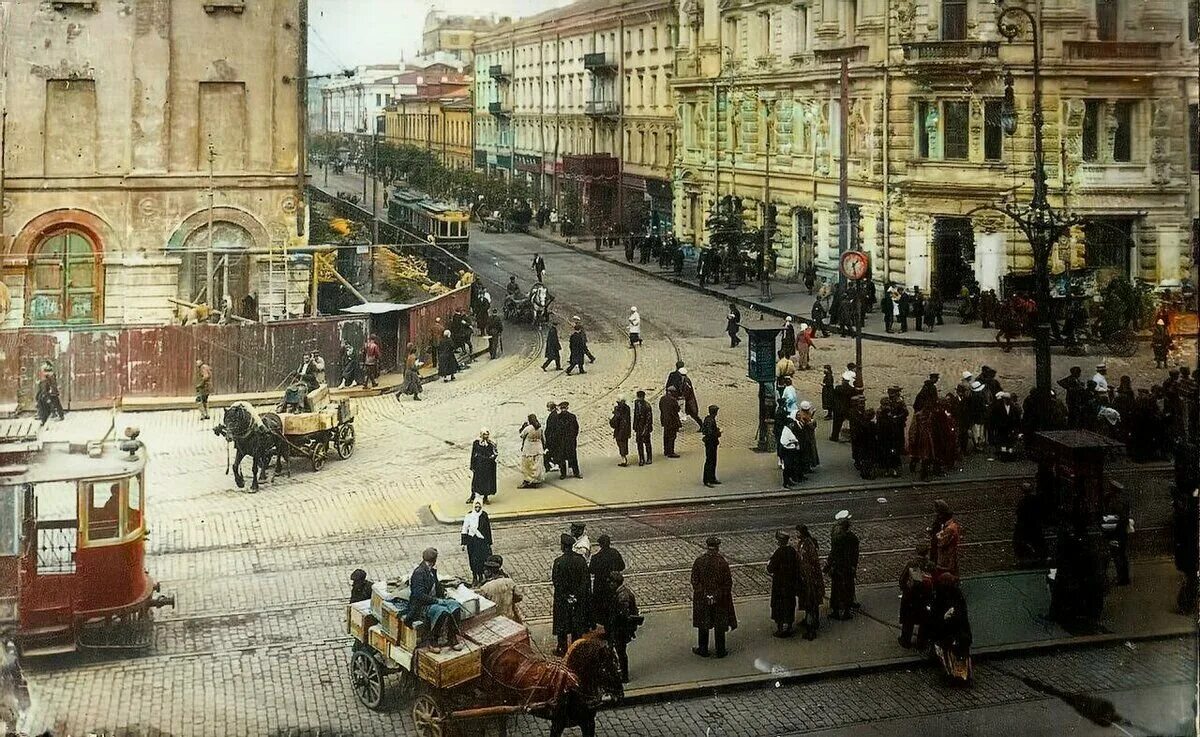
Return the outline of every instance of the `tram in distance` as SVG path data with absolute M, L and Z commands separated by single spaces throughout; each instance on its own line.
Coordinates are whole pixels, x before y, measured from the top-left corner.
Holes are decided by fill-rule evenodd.
M 140 649 L 151 645 L 153 607 L 174 606 L 174 597 L 158 595 L 159 586 L 143 566 L 147 533 L 145 472 L 148 453 L 135 428 L 126 429 L 124 439 L 83 442 L 41 442 L 35 420 L 0 421 L 0 629 L 22 657 L 60 654 L 81 649 Z
M 388 221 L 416 240 L 434 243 L 461 258 L 468 254 L 468 227 L 470 216 L 467 210 L 449 203 L 433 200 L 423 193 L 406 189 L 397 189 L 391 193 L 388 205 Z

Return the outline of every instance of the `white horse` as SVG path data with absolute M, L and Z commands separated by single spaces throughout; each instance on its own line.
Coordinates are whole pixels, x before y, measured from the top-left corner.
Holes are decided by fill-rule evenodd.
M 528 294 L 528 298 L 532 309 L 532 323 L 535 327 L 539 327 L 547 322 L 549 317 L 549 306 L 553 299 L 550 295 L 546 287 L 541 283 L 536 283 L 531 288 Z

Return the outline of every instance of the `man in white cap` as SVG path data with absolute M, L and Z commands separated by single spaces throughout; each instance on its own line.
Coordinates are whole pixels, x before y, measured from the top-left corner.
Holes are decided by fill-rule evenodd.
M 973 373 L 968 370 L 964 370 L 961 374 L 961 379 L 960 384 L 969 392 L 971 389 L 971 385 L 975 378 Z
M 642 341 L 640 334 L 641 319 L 636 306 L 631 306 L 628 319 L 627 319 L 630 349 L 634 349 L 636 345 L 640 345 Z
M 841 510 L 835 516 L 835 522 L 830 539 L 830 550 L 825 567 L 830 576 L 830 615 L 832 619 L 847 620 L 852 617 L 852 610 L 855 606 L 855 582 L 857 566 L 859 561 L 859 540 L 850 528 L 851 513 L 847 510 Z

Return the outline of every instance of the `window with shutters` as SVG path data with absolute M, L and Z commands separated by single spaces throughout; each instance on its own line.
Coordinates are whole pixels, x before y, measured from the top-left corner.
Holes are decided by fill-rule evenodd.
M 1118 39 L 1119 23 L 1119 9 L 1118 0 L 1096 0 L 1097 39 L 1104 41 L 1113 41 Z
M 966 40 L 967 26 L 967 5 L 966 0 L 943 0 L 942 7 L 942 40 Z

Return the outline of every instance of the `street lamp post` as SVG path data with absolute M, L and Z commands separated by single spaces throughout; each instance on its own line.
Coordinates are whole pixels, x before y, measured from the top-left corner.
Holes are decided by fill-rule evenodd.
M 1044 117 L 1042 102 L 1041 53 L 1040 29 L 1033 14 L 1022 6 L 1006 6 L 1000 0 L 997 19 L 999 32 L 1011 43 L 1022 31 L 1015 21 L 1022 16 L 1029 26 L 1032 37 L 1033 64 L 1032 69 L 1033 85 L 1032 118 L 1034 151 L 1033 192 L 1031 202 L 1025 206 L 1007 204 L 1001 209 L 1017 226 L 1027 238 L 1033 255 L 1035 280 L 1036 322 L 1034 330 L 1035 346 L 1035 371 L 1036 387 L 1043 402 L 1051 392 L 1050 312 L 1049 260 L 1054 244 L 1068 233 L 1074 221 L 1051 207 L 1048 202 L 1043 139 Z M 1005 82 L 1005 93 L 1000 124 L 1007 135 L 1012 136 L 1016 132 L 1017 120 L 1012 72 L 1007 72 Z

